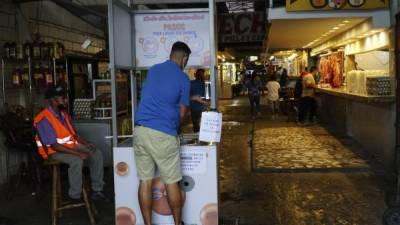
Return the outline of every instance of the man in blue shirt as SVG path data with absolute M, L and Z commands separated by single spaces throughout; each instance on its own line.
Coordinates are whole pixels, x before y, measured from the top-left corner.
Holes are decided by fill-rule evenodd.
M 140 178 L 139 193 L 139 201 L 145 225 L 151 225 L 152 211 L 152 206 L 153 202 L 159 199 L 152 199 L 152 181 L 155 177 L 156 168 L 158 169 L 162 181 L 166 187 L 168 201 L 176 224 L 181 225 L 181 214 L 183 202 L 180 188 L 178 183 L 182 178 L 180 162 L 180 149 L 179 140 L 177 136 L 181 122 L 186 114 L 190 101 L 190 80 L 183 71 L 188 61 L 191 50 L 185 43 L 179 41 L 173 44 L 170 55 L 170 59 L 163 63 L 157 64 L 150 68 L 141 95 L 141 100 L 136 111 L 135 122 L 134 142 L 135 160 L 139 178 Z
M 195 74 L 195 80 L 192 80 L 190 90 L 191 102 L 190 107 L 191 105 L 191 115 L 193 126 L 193 132 L 197 133 L 200 129 L 200 125 L 201 117 L 202 112 L 205 111 L 208 104 L 209 103 L 205 101 L 201 98 L 206 96 L 205 95 L 205 86 L 204 69 L 198 69 Z

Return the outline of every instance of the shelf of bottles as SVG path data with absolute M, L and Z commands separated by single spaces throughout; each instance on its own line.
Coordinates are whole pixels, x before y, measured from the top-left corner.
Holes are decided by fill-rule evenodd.
M 7 92 L 13 91 L 27 90 L 31 92 L 35 89 L 38 94 L 42 92 L 49 86 L 57 83 L 67 84 L 67 79 L 66 66 L 64 58 L 64 47 L 61 43 L 27 42 L 24 44 L 12 42 L 4 44 L 4 56 L 2 57 L 1 64 L 3 95 L 3 99 L 6 99 Z

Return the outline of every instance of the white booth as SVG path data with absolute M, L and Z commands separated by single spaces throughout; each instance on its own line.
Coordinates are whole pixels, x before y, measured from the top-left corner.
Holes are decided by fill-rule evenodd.
M 188 68 L 210 68 L 211 96 L 211 109 L 217 109 L 217 75 L 215 43 L 215 1 L 209 0 L 209 8 L 177 10 L 179 9 L 138 11 L 133 10 L 126 4 L 117 0 L 108 0 L 110 63 L 110 69 L 112 88 L 112 109 L 113 151 L 116 221 L 117 225 L 128 224 L 132 225 L 136 224 L 140 225 L 144 224 L 139 205 L 138 196 L 138 190 L 139 182 L 136 169 L 132 141 L 132 135 L 123 135 L 118 133 L 117 100 L 116 73 L 119 70 L 129 71 L 130 76 L 132 112 L 134 112 L 137 98 L 135 71 L 148 68 L 157 63 L 163 62 L 168 58 L 172 44 L 176 41 L 182 41 L 188 44 L 192 51 L 188 64 Z M 194 225 L 218 225 L 218 157 L 216 144 L 200 142 L 195 140 L 196 134 L 184 134 L 182 139 L 181 152 L 181 163 L 184 177 L 181 182 L 182 194 L 184 200 L 182 220 L 185 224 Z M 162 225 L 175 224 L 167 201 L 165 187 L 158 177 L 153 182 L 153 224 Z M 132 127 L 134 127 L 134 113 L 132 113 Z

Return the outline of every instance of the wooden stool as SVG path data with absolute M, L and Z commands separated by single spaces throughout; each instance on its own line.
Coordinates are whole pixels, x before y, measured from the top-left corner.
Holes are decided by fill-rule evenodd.
M 52 225 L 57 225 L 57 219 L 62 216 L 62 211 L 68 209 L 80 207 L 86 207 L 90 222 L 91 225 L 95 225 L 95 221 L 92 209 L 93 210 L 88 199 L 87 192 L 84 184 L 82 188 L 83 202 L 74 204 L 62 201 L 61 183 L 60 164 L 62 164 L 58 161 L 48 159 L 43 163 L 48 166 L 51 166 L 52 170 L 52 205 L 51 209 L 52 221 Z

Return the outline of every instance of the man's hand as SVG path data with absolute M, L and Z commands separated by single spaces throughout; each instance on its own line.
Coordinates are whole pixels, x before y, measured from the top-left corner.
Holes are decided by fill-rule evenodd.
M 88 142 L 85 144 L 89 149 L 93 150 L 96 149 L 96 145 L 94 143 Z
M 89 154 L 87 153 L 80 153 L 82 152 L 78 153 L 80 158 L 83 160 L 86 160 L 89 156 Z

